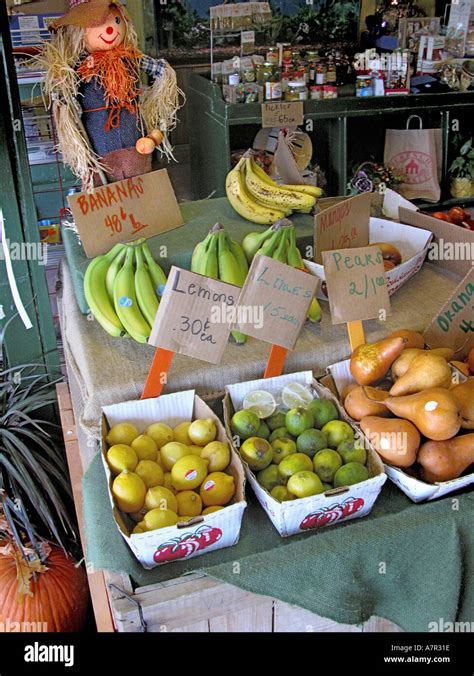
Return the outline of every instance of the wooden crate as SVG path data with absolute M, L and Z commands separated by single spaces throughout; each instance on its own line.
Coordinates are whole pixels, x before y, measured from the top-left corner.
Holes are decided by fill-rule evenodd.
M 91 595 L 98 631 L 103 632 L 333 632 L 396 632 L 402 630 L 389 621 L 375 617 L 360 625 L 350 625 L 340 624 L 278 600 L 245 591 L 233 585 L 221 582 L 201 574 L 195 574 L 152 585 L 134 588 L 131 578 L 127 575 L 94 570 L 87 566 L 87 571 Z M 74 409 L 79 410 L 80 395 L 72 371 L 68 368 L 71 392 L 67 383 L 57 385 L 58 398 L 69 469 L 82 543 L 85 549 L 85 538 L 82 515 L 82 476 L 94 453 L 80 427 L 76 427 Z

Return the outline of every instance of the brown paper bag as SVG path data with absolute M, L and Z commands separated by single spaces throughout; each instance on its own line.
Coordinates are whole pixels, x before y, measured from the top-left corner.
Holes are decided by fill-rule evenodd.
M 440 200 L 440 183 L 442 160 L 442 144 L 441 129 L 423 129 L 421 117 L 412 114 L 407 121 L 406 130 L 386 129 L 384 164 L 393 167 L 397 173 L 404 177 L 404 181 L 397 189 L 407 200 L 420 199 L 435 203 Z M 409 129 L 412 118 L 418 118 L 420 125 L 419 129 Z

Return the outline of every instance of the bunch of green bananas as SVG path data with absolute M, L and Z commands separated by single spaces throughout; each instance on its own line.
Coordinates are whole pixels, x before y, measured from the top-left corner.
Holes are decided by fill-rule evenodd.
M 192 257 L 191 271 L 196 273 L 240 287 L 244 284 L 248 271 L 248 265 L 246 257 L 240 245 L 230 238 L 221 224 L 216 223 L 209 232 L 206 238 L 195 247 Z M 245 343 L 246 335 L 232 330 L 231 334 L 236 342 L 240 344 Z
M 315 205 L 317 199 L 321 194 L 321 190 L 315 186 L 305 185 L 279 185 L 269 177 L 266 173 L 255 161 L 248 151 L 228 174 L 226 181 L 226 191 L 229 201 L 236 212 L 245 219 L 259 224 L 270 225 L 285 216 L 289 215 L 294 211 L 309 213 Z
M 250 263 L 255 255 L 265 255 L 297 269 L 307 272 L 304 263 L 296 242 L 296 234 L 295 227 L 290 220 L 283 218 L 278 221 L 262 233 L 256 232 L 252 232 L 246 235 L 242 243 L 242 248 L 249 263 Z M 314 323 L 321 321 L 321 308 L 315 296 L 311 304 L 308 314 L 308 319 Z
M 140 343 L 147 343 L 162 294 L 167 280 L 163 271 L 153 258 L 146 241 L 142 239 L 128 244 L 116 244 L 109 253 L 94 258 L 87 268 L 84 281 L 84 289 L 87 302 L 94 317 L 109 335 L 116 337 L 128 336 Z

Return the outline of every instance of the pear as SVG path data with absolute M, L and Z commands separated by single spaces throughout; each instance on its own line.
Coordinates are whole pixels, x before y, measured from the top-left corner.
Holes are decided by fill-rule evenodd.
M 464 382 L 457 385 L 450 390 L 458 402 L 460 408 L 461 422 L 461 427 L 464 429 L 474 429 L 474 377 L 470 377 Z
M 409 348 L 404 350 L 399 358 L 393 363 L 391 371 L 393 380 L 397 379 L 404 375 L 415 358 L 423 354 L 429 354 L 443 357 L 448 362 L 454 355 L 454 351 L 450 348 L 437 348 L 428 351 L 416 348 Z
M 349 392 L 344 401 L 344 406 L 346 411 L 354 420 L 358 421 L 367 416 L 373 416 L 390 417 L 391 413 L 383 403 L 378 403 L 389 396 L 389 393 L 369 386 L 363 387 L 357 386 Z M 368 394 L 372 394 L 374 396 L 369 398 Z
M 421 438 L 419 433 L 415 426 L 409 421 L 395 418 L 391 419 L 387 419 L 376 416 L 367 416 L 360 421 L 360 425 L 362 430 L 377 452 L 383 460 L 392 465 L 405 468 L 411 466 L 415 462 L 418 449 L 420 445 Z
M 400 337 L 391 337 L 374 343 L 362 345 L 355 349 L 351 356 L 350 365 L 350 372 L 359 385 L 374 385 L 381 381 L 387 373 L 395 360 L 403 351 L 405 344 L 405 339 Z
M 408 329 L 400 329 L 391 333 L 388 337 L 394 337 L 398 336 L 406 339 L 406 348 L 408 349 L 413 348 L 424 349 L 425 343 L 424 337 L 421 333 Z
M 458 432 L 461 426 L 460 407 L 452 392 L 444 388 L 432 388 L 411 395 L 394 397 L 390 396 L 383 402 L 395 416 L 408 420 L 414 424 L 423 435 L 432 440 L 445 440 L 454 437 Z
M 435 387 L 444 387 L 449 388 L 451 384 L 451 370 L 448 364 L 444 358 L 429 351 L 424 351 L 423 353 L 415 357 L 404 374 L 394 383 L 390 390 L 390 395 L 395 396 L 401 396 L 411 394 Z
M 447 481 L 458 478 L 470 465 L 474 463 L 474 432 L 443 441 L 429 441 L 424 443 L 420 448 L 417 459 L 420 466 L 420 473 L 423 480 L 430 483 Z

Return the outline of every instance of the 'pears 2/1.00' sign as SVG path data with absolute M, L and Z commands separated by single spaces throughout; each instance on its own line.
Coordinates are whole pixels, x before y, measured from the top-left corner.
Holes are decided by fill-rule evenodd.
M 322 252 L 326 280 L 332 320 L 336 324 L 379 317 L 382 310 L 387 315 L 391 314 L 390 303 L 385 274 L 383 258 L 379 248 L 374 246 L 349 249 L 344 249 Z

